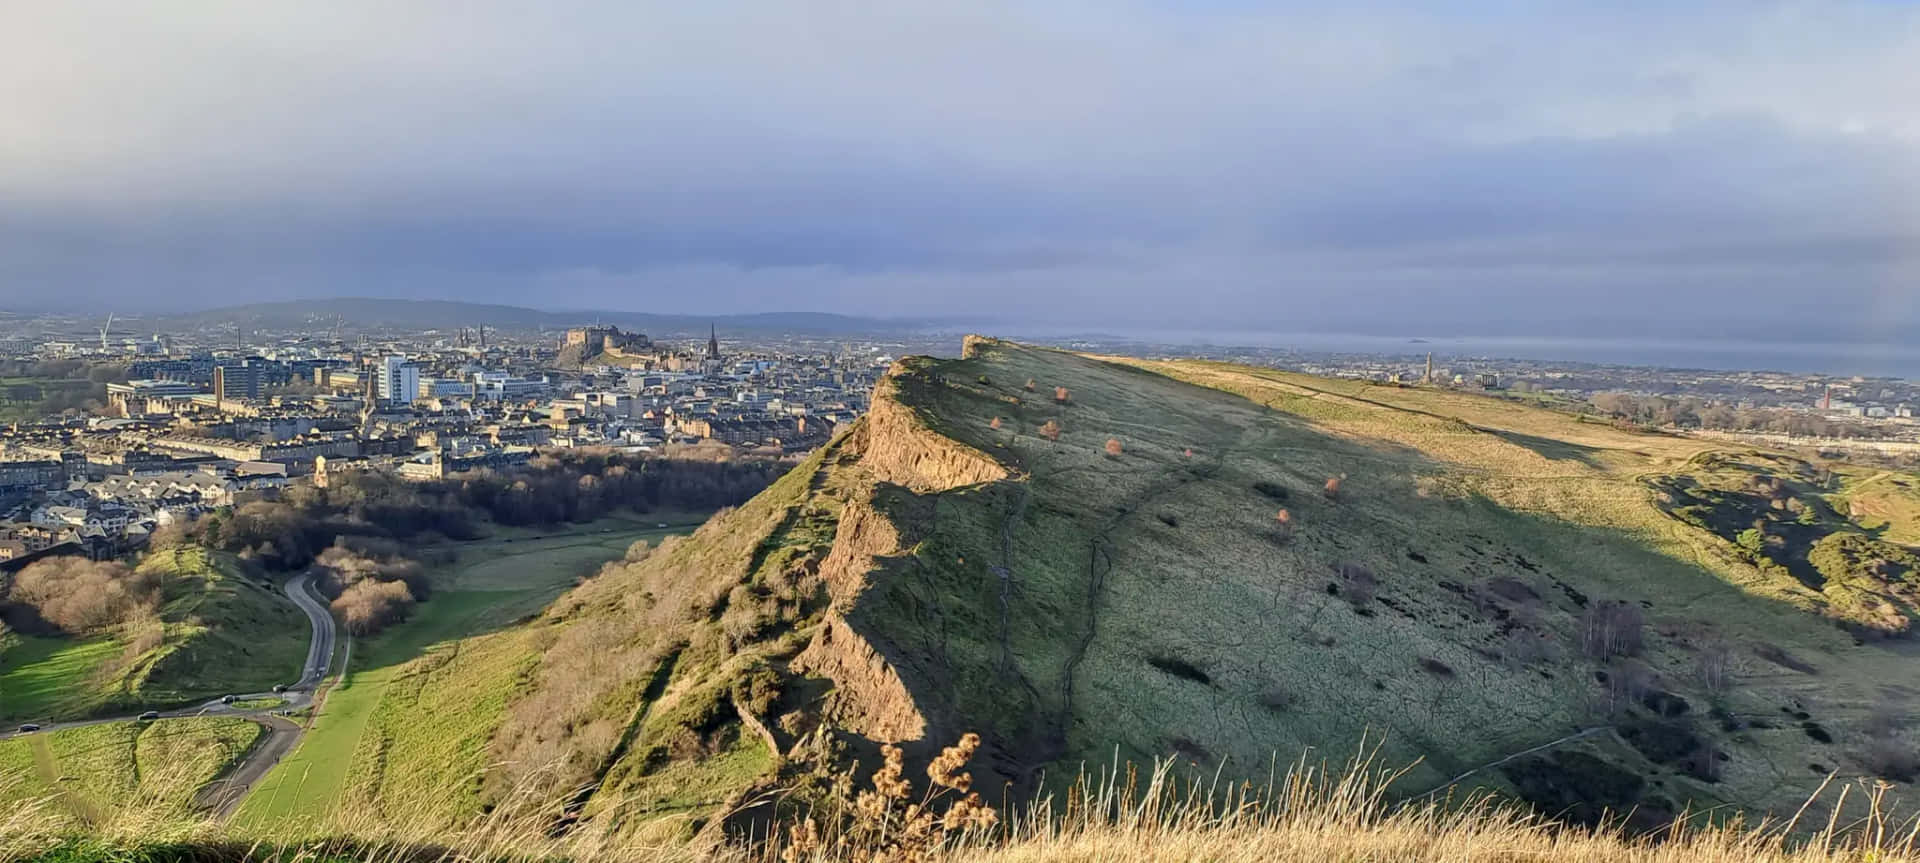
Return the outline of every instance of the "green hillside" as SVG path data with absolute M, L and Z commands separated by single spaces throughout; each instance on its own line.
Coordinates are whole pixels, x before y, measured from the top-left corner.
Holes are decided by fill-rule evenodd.
M 832 773 L 895 742 L 922 760 L 969 730 L 985 736 L 976 788 L 1026 795 L 1088 763 L 1173 757 L 1205 771 L 1257 778 L 1301 753 L 1338 760 L 1373 739 L 1385 763 L 1413 765 L 1395 788 L 1406 795 L 1459 783 L 1498 791 L 1581 820 L 1631 809 L 1648 825 L 1691 807 L 1791 812 L 1831 773 L 1912 781 L 1914 741 L 1900 720 L 1920 691 L 1902 621 L 1910 608 L 1902 529 L 1855 520 L 1840 502 L 1861 484 L 1788 459 L 1598 424 L 1538 407 L 1446 390 L 1397 388 L 1213 364 L 1112 361 L 974 339 L 963 360 L 906 359 L 880 386 L 870 415 L 754 500 L 639 561 L 615 565 L 557 602 L 501 655 L 526 656 L 484 754 L 496 766 L 471 783 L 483 808 L 510 800 L 640 837 L 694 835 L 722 823 L 755 830 L 780 807 L 745 806 L 773 792 L 787 810 L 831 796 Z M 1723 529 L 1761 483 L 1773 536 L 1754 551 Z M 457 694 L 475 683 L 422 667 L 422 684 Z M 1809 582 L 1796 568 L 1835 573 Z
M 188 813 L 194 793 L 243 755 L 264 730 L 257 723 L 237 718 L 200 717 L 149 722 L 107 722 L 0 741 L 0 806 L 44 805 L 60 821 L 97 827 L 115 818 L 123 807 L 138 805 L 151 811 L 157 801 L 173 801 L 173 814 Z
M 12 637 L 0 655 L 0 717 L 69 718 L 186 703 L 231 692 L 261 691 L 299 677 L 311 629 L 304 615 L 274 588 L 244 577 L 231 557 L 193 546 L 156 552 L 140 564 L 163 573 L 163 602 L 157 619 L 136 622 L 87 639 Z

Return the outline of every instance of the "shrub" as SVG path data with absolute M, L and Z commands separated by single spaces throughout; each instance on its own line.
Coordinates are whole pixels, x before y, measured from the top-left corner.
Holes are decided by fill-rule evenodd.
M 1051 441 L 1058 441 L 1062 432 L 1060 424 L 1055 420 L 1050 419 L 1040 427 L 1039 434 Z
M 1375 575 L 1367 568 L 1359 564 L 1345 563 L 1338 566 L 1338 573 L 1341 579 L 1340 594 L 1357 610 L 1364 609 L 1373 599 L 1377 591 L 1378 581 Z
M 1121 442 L 1116 438 L 1110 438 L 1105 442 L 1104 449 L 1107 456 L 1112 457 L 1118 457 L 1122 455 L 1123 449 Z
M 1025 391 L 1032 392 L 1036 390 L 1037 384 L 1034 379 L 1029 378 L 1025 383 L 1023 387 Z
M 1326 480 L 1323 489 L 1324 496 L 1330 499 L 1335 499 L 1339 496 L 1342 485 L 1342 481 L 1341 477 L 1331 477 Z
M 340 617 L 350 632 L 356 635 L 369 635 L 377 633 L 388 626 L 406 619 L 415 603 L 414 597 L 405 584 L 397 581 L 384 582 L 367 580 L 351 584 L 332 604 L 332 608 Z
M 134 570 L 117 561 L 93 561 L 75 557 L 56 557 L 34 562 L 18 572 L 6 597 L 9 604 L 28 611 L 39 622 L 63 632 L 77 634 L 96 631 L 157 613 L 161 599 L 161 579 L 157 574 Z
M 1069 389 L 1063 386 L 1055 386 L 1053 399 L 1058 403 L 1063 404 L 1069 403 L 1071 397 Z
M 989 424 L 989 427 L 994 430 L 998 430 L 1002 428 L 1003 424 L 1002 418 L 998 416 L 994 416 Z
M 1866 771 L 1884 779 L 1907 783 L 1911 783 L 1920 778 L 1920 754 L 1911 746 L 1893 739 L 1882 738 L 1870 740 L 1856 758 Z

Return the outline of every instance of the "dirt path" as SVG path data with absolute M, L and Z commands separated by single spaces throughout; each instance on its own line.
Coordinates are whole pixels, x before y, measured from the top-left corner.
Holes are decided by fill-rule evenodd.
M 1457 786 L 1462 782 L 1475 775 L 1501 766 L 1523 757 L 1558 747 L 1564 744 L 1583 739 L 1611 730 L 1613 726 L 1596 726 L 1579 731 L 1505 756 L 1501 758 L 1470 769 L 1423 793 L 1408 799 L 1405 803 L 1410 804 L 1424 799 L 1440 792 Z

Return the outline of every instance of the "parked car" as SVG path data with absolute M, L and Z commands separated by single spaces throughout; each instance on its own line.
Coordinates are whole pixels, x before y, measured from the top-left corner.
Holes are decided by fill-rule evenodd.
M 138 720 L 141 721 L 153 721 L 160 718 L 160 713 L 157 711 L 149 710 L 139 715 Z
M 40 730 L 41 726 L 33 723 L 28 723 L 19 726 L 19 733 L 30 733 Z
M 230 705 L 236 702 L 236 697 L 231 694 L 222 696 L 220 703 Z

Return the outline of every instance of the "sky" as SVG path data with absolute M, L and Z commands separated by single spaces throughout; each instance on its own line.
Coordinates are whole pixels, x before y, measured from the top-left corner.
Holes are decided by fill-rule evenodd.
M 1042 325 L 1457 335 L 1636 336 L 1901 342 L 1920 340 L 1920 2 L 1367 2 L 896 0 L 892 2 L 492 2 L 0 0 L 0 306 L 153 310 L 329 296 L 425 298 L 682 313 L 801 310 Z

